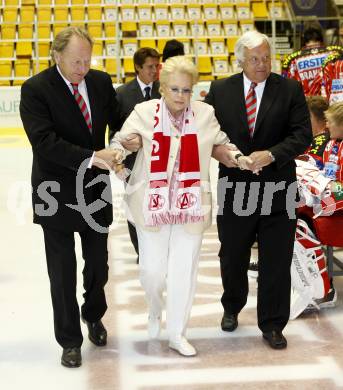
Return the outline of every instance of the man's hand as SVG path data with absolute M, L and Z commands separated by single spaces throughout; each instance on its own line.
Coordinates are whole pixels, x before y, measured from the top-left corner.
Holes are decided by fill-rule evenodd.
M 226 144 L 228 145 L 214 145 L 212 151 L 212 157 L 214 158 L 224 165 L 229 168 L 236 167 L 238 166 L 236 161 L 233 157 L 231 151 L 236 151 L 237 154 L 237 147 L 231 144 Z
M 251 169 L 253 173 L 257 174 L 261 171 L 263 167 L 267 166 L 272 163 L 272 159 L 270 155 L 269 151 L 265 150 L 263 151 L 258 151 L 251 153 L 249 157 L 252 161 Z
M 93 166 L 95 166 L 99 168 L 107 170 L 112 169 L 114 169 L 115 165 L 121 162 L 123 158 L 123 154 L 121 150 L 115 149 L 103 149 L 99 151 L 96 151 L 94 157 L 93 162 Z
M 142 140 L 140 135 L 133 133 L 134 134 L 129 134 L 125 139 L 121 141 L 121 143 L 123 147 L 131 152 L 137 152 L 142 146 Z

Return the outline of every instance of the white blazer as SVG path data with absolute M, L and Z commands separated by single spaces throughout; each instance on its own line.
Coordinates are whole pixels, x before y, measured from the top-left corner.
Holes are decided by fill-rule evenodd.
M 161 227 L 149 227 L 145 226 L 142 204 L 143 205 L 145 193 L 148 190 L 149 182 L 153 131 L 155 110 L 158 99 L 154 99 L 137 105 L 125 122 L 121 130 L 116 132 L 111 144 L 111 148 L 122 148 L 120 141 L 130 134 L 135 133 L 139 134 L 142 138 L 142 148 L 138 151 L 133 169 L 126 189 L 125 200 L 127 208 L 127 216 L 130 221 L 144 229 L 152 231 L 158 231 Z M 191 107 L 194 113 L 195 128 L 198 130 L 198 140 L 201 186 L 201 197 L 202 209 L 204 216 L 204 221 L 195 223 L 189 223 L 184 225 L 185 230 L 190 233 L 197 234 L 201 233 L 211 225 L 212 219 L 212 201 L 209 170 L 213 145 L 224 144 L 228 144 L 229 140 L 226 134 L 221 130 L 218 122 L 215 116 L 213 107 L 205 103 L 198 101 L 191 101 Z M 170 180 L 180 144 L 180 134 L 174 127 L 172 130 L 170 147 L 169 160 L 167 168 L 168 180 Z

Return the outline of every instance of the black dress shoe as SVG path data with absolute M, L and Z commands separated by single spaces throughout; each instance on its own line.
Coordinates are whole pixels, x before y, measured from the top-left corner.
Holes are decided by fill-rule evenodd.
M 221 327 L 223 331 L 233 332 L 237 327 L 238 325 L 238 314 L 230 314 L 224 311 L 224 314 L 221 323 Z
M 277 330 L 272 330 L 274 331 L 263 333 L 263 337 L 269 344 L 271 348 L 276 349 L 283 349 L 287 347 L 287 341 L 285 337 L 283 336 L 282 332 Z
M 61 359 L 61 364 L 66 367 L 71 368 L 73 368 L 80 367 L 82 363 L 81 351 L 79 347 L 75 347 L 71 348 L 64 348 L 63 351 Z
M 87 325 L 88 329 L 88 334 L 89 340 L 93 343 L 98 346 L 105 346 L 107 343 L 107 332 L 104 326 L 101 321 L 101 320 L 94 322 L 89 322 L 83 319 L 83 322 Z

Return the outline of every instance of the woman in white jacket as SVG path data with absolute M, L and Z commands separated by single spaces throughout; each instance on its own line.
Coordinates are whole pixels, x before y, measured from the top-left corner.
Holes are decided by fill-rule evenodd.
M 200 250 L 204 230 L 211 225 L 211 199 L 209 170 L 213 145 L 228 144 L 228 152 L 233 162 L 239 151 L 230 143 L 225 133 L 221 131 L 212 107 L 200 101 L 191 101 L 192 88 L 198 79 L 197 69 L 191 61 L 182 56 L 169 58 L 165 63 L 160 75 L 160 91 L 162 96 L 160 100 L 155 99 L 137 105 L 111 143 L 111 148 L 121 148 L 120 141 L 131 133 L 138 133 L 142 139 L 142 147 L 139 151 L 126 190 L 126 200 L 128 208 L 128 217 L 136 226 L 138 236 L 140 263 L 140 280 L 145 292 L 149 310 L 148 331 L 150 338 L 157 338 L 160 332 L 163 303 L 163 291 L 167 283 L 166 322 L 170 347 L 186 357 L 196 355 L 196 349 L 185 339 L 185 332 L 194 296 Z M 239 161 L 241 169 L 246 167 L 247 157 L 240 157 Z

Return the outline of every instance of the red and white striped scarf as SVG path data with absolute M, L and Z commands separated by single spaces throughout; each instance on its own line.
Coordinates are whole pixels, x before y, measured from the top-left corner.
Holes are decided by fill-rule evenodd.
M 170 151 L 171 123 L 165 102 L 162 97 L 156 105 L 156 109 L 154 117 L 154 128 L 152 144 L 149 187 L 145 197 L 144 206 L 144 215 L 146 226 L 158 226 L 166 224 L 181 224 L 197 222 L 203 220 L 201 209 L 200 168 L 197 135 L 197 131 L 194 125 L 194 114 L 189 105 L 184 112 L 181 134 L 179 170 L 177 176 L 176 196 L 173 196 L 174 200 L 170 199 L 170 184 L 167 171 Z

